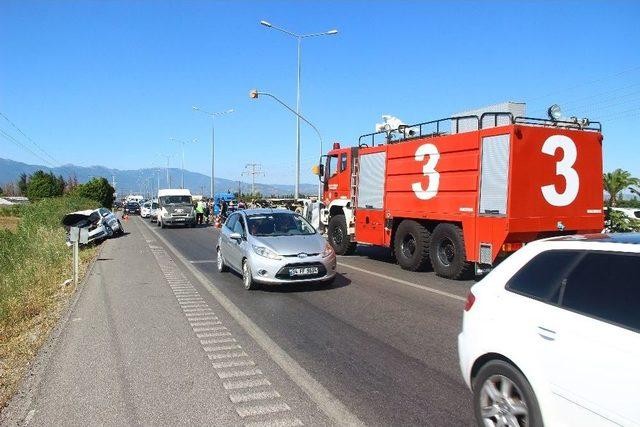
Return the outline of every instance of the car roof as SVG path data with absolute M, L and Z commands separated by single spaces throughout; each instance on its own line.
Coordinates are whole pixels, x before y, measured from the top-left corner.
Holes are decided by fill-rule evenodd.
M 569 242 L 604 243 L 613 243 L 632 244 L 636 245 L 640 244 L 640 232 L 634 232 L 632 233 L 610 233 L 606 234 L 602 233 L 596 234 L 581 234 L 564 236 L 554 237 L 544 240 L 546 241 Z
M 254 209 L 248 209 L 240 211 L 238 212 L 244 212 L 244 214 L 248 216 L 255 215 L 261 215 L 275 213 L 284 213 L 295 214 L 295 212 L 285 209 L 260 208 L 256 208 Z

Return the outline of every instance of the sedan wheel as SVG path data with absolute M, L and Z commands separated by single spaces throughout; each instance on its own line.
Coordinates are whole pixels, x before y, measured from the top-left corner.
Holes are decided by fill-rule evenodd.
M 217 269 L 219 273 L 227 272 L 227 268 L 224 262 L 224 261 L 220 248 L 218 248 L 217 251 Z
M 252 275 L 251 269 L 247 260 L 243 260 L 242 271 L 242 275 L 244 288 L 248 290 L 253 290 L 257 288 L 257 284 L 254 281 Z

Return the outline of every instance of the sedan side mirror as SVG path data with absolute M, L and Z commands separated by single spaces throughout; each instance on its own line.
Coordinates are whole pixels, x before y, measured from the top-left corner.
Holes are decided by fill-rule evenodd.
M 242 237 L 240 233 L 239 233 L 233 232 L 235 233 L 231 233 L 229 236 L 230 239 L 235 240 L 238 242 L 242 240 Z

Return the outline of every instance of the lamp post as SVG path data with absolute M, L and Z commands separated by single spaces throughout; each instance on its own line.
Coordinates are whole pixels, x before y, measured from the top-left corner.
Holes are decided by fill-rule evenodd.
M 305 34 L 298 34 L 273 25 L 269 22 L 264 20 L 259 23 L 264 26 L 281 32 L 296 38 L 297 42 L 297 79 L 296 102 L 296 108 L 295 112 L 297 117 L 296 122 L 296 169 L 295 192 L 295 198 L 299 198 L 300 166 L 300 94 L 301 68 L 301 41 L 306 38 L 338 34 L 338 30 L 334 29 L 324 32 Z
M 174 142 L 180 143 L 182 148 L 182 154 L 181 175 L 181 188 L 184 189 L 184 146 L 189 143 L 196 143 L 198 139 L 194 139 L 190 141 L 186 140 L 181 140 L 174 138 L 170 138 L 171 141 Z
M 169 169 L 169 161 L 172 156 L 173 158 L 173 155 L 169 154 L 162 154 L 158 153 L 158 157 L 159 156 L 166 158 L 166 178 L 167 188 L 170 188 Z
M 298 118 L 306 123 L 314 130 L 318 137 L 320 144 L 320 157 L 323 153 L 323 140 L 318 128 L 305 118 L 305 117 L 298 113 L 285 103 L 273 94 L 267 92 L 263 92 L 256 89 L 250 91 L 249 95 L 251 99 L 257 99 L 261 95 L 269 97 L 275 100 L 285 108 L 297 116 Z M 320 203 L 322 199 L 322 186 L 319 181 L 318 190 L 318 223 L 320 226 Z M 299 197 L 296 193 L 296 199 Z
M 215 186 L 214 182 L 215 164 L 215 117 L 221 115 L 229 114 L 235 111 L 233 109 L 217 112 L 209 112 L 200 108 L 196 106 L 192 106 L 193 110 L 206 114 L 210 116 L 212 121 L 211 136 L 211 170 L 210 191 L 210 195 L 211 199 L 215 201 L 214 197 L 215 193 L 214 190 Z

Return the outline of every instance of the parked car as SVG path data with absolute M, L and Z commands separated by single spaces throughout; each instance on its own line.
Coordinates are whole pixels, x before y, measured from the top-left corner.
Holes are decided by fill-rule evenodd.
M 73 212 L 64 216 L 63 223 L 67 228 L 67 233 L 70 226 L 83 227 L 88 228 L 89 235 L 88 242 L 105 239 L 111 237 L 124 234 L 124 228 L 118 218 L 109 210 L 105 208 L 101 208 L 94 210 L 89 210 Z
M 561 425 L 586 426 L 640 425 L 640 370 L 638 366 L 640 347 L 640 233 L 564 236 L 531 243 L 508 258 L 480 282 L 472 287 L 467 299 L 459 342 L 459 358 L 464 379 L 473 392 L 473 403 L 476 419 L 482 425 L 556 426 Z
M 140 214 L 141 212 L 140 205 L 136 202 L 127 202 L 124 206 L 124 214 L 134 215 L 136 214 Z
M 147 201 L 148 202 L 143 203 L 140 208 L 140 216 L 143 218 L 147 218 L 150 216 L 151 206 L 151 202 Z
M 265 209 L 240 210 L 230 215 L 222 228 L 217 246 L 217 268 L 220 273 L 230 268 L 242 274 L 244 287 L 248 289 L 255 289 L 259 283 L 266 284 L 302 283 L 321 281 L 332 282 L 336 274 L 336 259 L 335 252 L 325 239 L 301 216 L 292 211 Z

